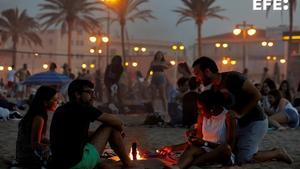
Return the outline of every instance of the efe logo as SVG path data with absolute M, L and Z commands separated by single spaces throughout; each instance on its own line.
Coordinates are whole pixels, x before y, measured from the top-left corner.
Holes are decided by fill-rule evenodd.
M 279 11 L 284 10 L 288 10 L 289 8 L 289 0 L 253 0 L 253 10 L 264 10 L 264 11 L 269 9 L 272 10 Z

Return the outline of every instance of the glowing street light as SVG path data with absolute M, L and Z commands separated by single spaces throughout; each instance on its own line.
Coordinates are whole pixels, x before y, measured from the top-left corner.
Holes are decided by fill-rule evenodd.
M 171 60 L 170 63 L 172 66 L 176 65 L 176 61 L 175 60 Z
M 241 29 L 237 28 L 236 27 L 233 31 L 234 36 L 235 35 L 239 35 L 242 31 Z
M 95 64 L 90 64 L 90 68 L 93 69 L 95 68 Z
M 139 47 L 135 47 L 132 49 L 136 52 L 140 51 L 139 50 Z
M 274 45 L 274 43 L 272 42 L 268 42 L 268 46 L 271 47 L 275 46 Z
M 129 66 L 129 62 L 126 61 L 125 64 L 126 68 L 127 67 Z
M 256 33 L 256 29 L 252 28 L 251 28 L 247 30 L 248 35 L 251 36 L 255 35 Z
M 237 61 L 236 60 L 232 60 L 230 61 L 231 65 L 236 65 L 237 63 Z
M 226 43 L 222 44 L 222 46 L 223 48 L 227 48 L 229 45 Z
M 12 67 L 10 66 L 6 69 L 9 71 L 13 70 L 12 69 Z
M 221 44 L 219 43 L 215 43 L 215 47 L 217 48 L 221 47 Z
M 3 71 L 4 70 L 4 66 L 0 66 L 0 71 Z
M 277 59 L 276 55 L 275 57 L 274 55 L 272 58 L 273 61 L 276 61 Z
M 42 68 L 43 66 L 43 69 L 46 69 L 44 70 L 48 69 L 48 64 L 43 64 Z
M 233 33 L 234 35 L 238 35 L 242 34 L 243 39 L 242 43 L 243 41 L 243 46 L 242 50 L 243 54 L 242 53 L 243 59 L 243 69 L 244 71 L 247 67 L 248 58 L 246 50 L 246 41 L 245 43 L 247 36 L 247 35 L 252 36 L 256 34 L 256 30 L 252 24 L 247 24 L 246 21 L 243 21 L 243 23 L 235 25 L 235 30 L 234 28 Z
M 267 60 L 271 60 L 273 58 L 271 56 L 267 56 L 266 58 Z
M 267 47 L 268 42 L 264 41 L 260 44 L 265 47 L 266 45 Z
M 180 45 L 179 48 L 179 50 L 183 51 L 185 48 L 185 46 L 184 45 Z
M 102 50 L 100 49 L 98 49 L 98 54 L 101 54 L 102 52 Z
M 133 62 L 132 65 L 133 67 L 137 67 L 138 65 L 138 63 L 137 62 Z
M 172 50 L 174 50 L 174 51 L 178 49 L 177 45 L 172 45 Z
M 85 68 L 86 70 L 87 66 L 86 64 L 82 64 L 81 66 L 84 70 Z
M 38 53 L 34 53 L 35 57 L 36 56 L 40 55 Z
M 280 59 L 280 63 L 285 64 L 286 63 L 286 59 Z
M 222 62 L 225 66 L 226 65 L 228 64 L 228 60 L 227 59 L 223 59 Z
M 95 54 L 95 49 L 92 48 L 88 51 L 93 54 L 94 52 Z
M 150 76 L 152 76 L 154 72 L 151 70 L 149 73 Z
M 142 47 L 141 50 L 142 52 L 146 52 L 147 49 L 144 47 Z
M 89 36 L 89 41 L 92 43 L 96 43 L 97 39 L 95 36 L 91 36 L 90 38 Z
M 104 36 L 101 38 L 102 42 L 107 43 L 109 42 L 109 37 L 105 36 Z

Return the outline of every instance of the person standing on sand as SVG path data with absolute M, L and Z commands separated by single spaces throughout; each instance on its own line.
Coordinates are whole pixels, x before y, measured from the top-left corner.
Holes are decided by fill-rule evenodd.
M 235 104 L 230 107 L 230 111 L 233 111 L 238 119 L 237 140 L 237 163 L 241 164 L 254 161 L 256 162 L 260 162 L 272 160 L 276 160 L 283 161 L 287 163 L 292 163 L 293 161 L 284 148 L 278 149 L 276 148 L 271 150 L 265 151 L 258 151 L 258 147 L 265 135 L 267 131 L 268 127 L 268 121 L 262 109 L 258 103 L 261 97 L 261 94 L 249 80 L 239 72 L 229 72 L 219 73 L 218 68 L 216 64 L 213 60 L 208 57 L 202 56 L 196 60 L 193 64 L 193 71 L 198 80 L 202 82 L 206 87 L 211 85 L 211 89 L 216 90 L 226 91 L 230 93 L 234 96 L 235 100 Z
M 68 89 L 69 102 L 64 105 L 59 107 L 54 114 L 50 130 L 50 138 L 52 154 L 52 161 L 50 164 L 50 168 L 57 169 L 92 169 L 100 164 L 100 157 L 107 143 L 108 142 L 120 158 L 125 168 L 129 168 L 131 164 L 130 160 L 125 149 L 122 136 L 124 136 L 122 121 L 115 117 L 114 115 L 103 113 L 99 110 L 93 107 L 93 102 L 95 98 L 94 86 L 92 82 L 88 80 L 82 80 L 78 79 L 71 82 Z M 96 120 L 102 122 L 102 125 L 98 127 L 96 131 L 92 133 L 89 133 L 89 124 Z

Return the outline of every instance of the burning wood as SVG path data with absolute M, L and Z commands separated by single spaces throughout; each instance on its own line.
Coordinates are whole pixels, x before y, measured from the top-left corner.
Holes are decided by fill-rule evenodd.
M 134 144 L 133 142 L 130 150 L 129 156 L 131 160 L 141 160 L 145 159 L 142 157 L 140 152 L 137 147 L 137 143 L 134 142 Z

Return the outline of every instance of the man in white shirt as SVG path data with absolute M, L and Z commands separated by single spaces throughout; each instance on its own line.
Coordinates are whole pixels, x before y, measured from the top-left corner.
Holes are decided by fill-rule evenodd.
M 14 87 L 15 87 L 15 75 L 16 71 L 14 69 L 14 65 L 11 66 L 12 69 L 8 71 L 7 76 L 7 85 L 8 95 L 11 96 L 12 96 Z

